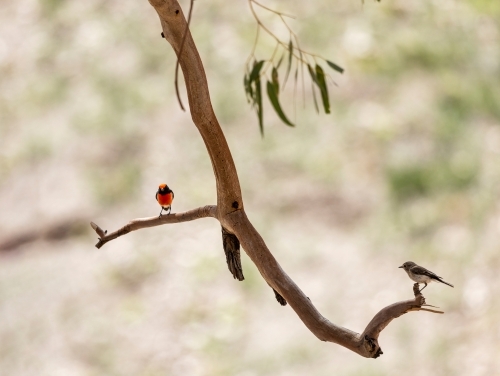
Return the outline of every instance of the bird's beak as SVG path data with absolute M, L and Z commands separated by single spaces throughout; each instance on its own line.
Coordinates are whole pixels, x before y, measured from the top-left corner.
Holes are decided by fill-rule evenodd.
M 403 268 L 403 266 L 399 266 L 401 267 L 397 267 L 399 268 Z

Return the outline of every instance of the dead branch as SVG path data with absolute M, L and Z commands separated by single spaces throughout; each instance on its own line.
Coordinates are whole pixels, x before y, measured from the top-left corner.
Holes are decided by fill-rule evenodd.
M 238 238 L 243 248 L 268 284 L 283 297 L 313 334 L 321 340 L 336 343 L 349 349 L 364 357 L 375 358 L 382 354 L 378 341 L 379 334 L 392 320 L 410 311 L 423 310 L 438 313 L 443 312 L 422 308 L 427 306 L 417 286 L 414 290 L 415 299 L 395 303 L 381 310 L 370 322 L 362 334 L 357 333 L 334 324 L 321 315 L 304 293 L 284 271 L 267 247 L 264 241 L 247 217 L 244 209 L 240 187 L 234 162 L 225 138 L 212 108 L 204 68 L 190 32 L 185 33 L 187 23 L 177 0 L 148 0 L 159 15 L 165 38 L 171 45 L 176 53 L 184 75 L 192 119 L 203 139 L 213 166 L 217 187 L 217 207 L 207 207 L 181 214 L 174 214 L 160 218 L 148 218 L 135 220 L 115 232 L 107 234 L 94 223 L 93 228 L 101 236 L 97 246 L 98 248 L 107 242 L 134 230 L 169 223 L 173 223 L 210 216 L 218 219 L 223 227 Z M 185 35 L 185 39 L 181 56 L 179 52 Z
M 419 285 L 416 283 L 413 288 L 415 299 L 398 302 L 384 308 L 374 316 L 374 317 L 369 323 L 361 335 L 361 339 L 365 341 L 365 345 L 372 347 L 371 352 L 375 351 L 373 358 L 376 358 L 383 353 L 378 343 L 378 338 L 381 331 L 394 319 L 402 315 L 411 311 L 427 311 L 429 312 L 442 314 L 445 312 L 423 308 L 422 307 L 431 305 L 425 304 L 425 299 L 419 290 Z
M 211 217 L 216 218 L 217 212 L 217 206 L 206 206 L 181 213 L 174 213 L 157 217 L 140 218 L 132 220 L 128 224 L 117 230 L 109 234 L 92 221 L 91 226 L 99 236 L 99 240 L 95 247 L 100 248 L 106 243 L 130 232 L 145 228 L 158 226 L 166 224 L 185 222 L 207 217 Z

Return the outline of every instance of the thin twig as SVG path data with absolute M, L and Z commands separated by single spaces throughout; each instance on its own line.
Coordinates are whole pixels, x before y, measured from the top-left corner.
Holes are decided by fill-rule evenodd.
M 433 310 L 424 308 L 420 308 L 417 310 L 430 312 L 434 313 L 443 314 L 445 313 L 442 311 Z
M 269 67 L 274 66 L 273 61 L 274 58 L 280 44 L 278 43 L 277 43 L 275 48 L 271 57 L 264 66 L 260 74 L 262 76 L 264 76 L 269 68 Z M 267 64 L 268 63 L 270 64 Z
M 259 37 L 260 26 L 261 25 L 257 24 L 257 28 L 256 35 L 253 46 L 251 52 L 251 53 L 247 59 L 246 64 L 246 66 L 248 66 L 253 56 L 254 57 L 255 55 L 255 51 Z
M 90 223 L 92 228 L 95 230 L 99 237 L 99 241 L 96 245 L 97 248 L 101 248 L 106 243 L 130 232 L 144 228 L 153 227 L 166 224 L 185 222 L 207 217 L 217 217 L 217 207 L 208 205 L 208 206 L 201 207 L 182 213 L 174 213 L 157 217 L 140 218 L 132 220 L 126 225 L 116 231 L 109 233 L 93 222 Z
M 178 70 L 180 62 L 181 55 L 183 50 L 187 34 L 188 34 L 191 18 L 194 1 L 195 0 L 191 0 L 190 5 L 186 27 L 181 44 L 178 56 L 177 55 L 177 60 L 175 70 L 175 89 L 179 104 L 182 110 L 185 111 L 180 95 L 179 91 L 178 80 Z
M 265 9 L 281 17 L 288 17 L 294 19 L 295 19 L 295 16 L 291 15 L 281 12 L 274 10 L 265 6 L 254 0 L 249 0 L 252 2 L 264 9 Z
M 262 5 L 253 0 L 248 0 L 252 14 L 258 25 L 268 34 L 280 44 L 285 48 L 288 48 L 287 44 L 280 39 L 268 28 L 264 24 L 260 19 L 254 9 L 252 5 L 254 3 L 259 6 Z M 286 27 L 296 40 L 298 40 L 297 36 L 289 26 L 286 22 L 282 16 L 286 16 L 285 14 L 263 7 L 264 8 L 278 15 Z M 300 48 L 297 42 L 297 47 L 293 45 L 293 48 L 301 52 L 306 55 L 319 58 L 323 60 L 327 60 L 319 55 L 308 52 L 300 49 Z M 294 54 L 294 57 L 301 60 L 303 62 L 302 58 Z
M 284 13 L 274 10 L 263 5 L 254 0 L 248 0 L 251 12 L 257 23 L 258 32 L 261 28 L 276 41 L 278 45 L 282 46 L 286 51 L 289 46 L 278 37 L 268 28 L 263 23 L 258 16 L 252 4 L 254 4 L 271 12 L 279 17 L 286 28 L 289 32 L 291 37 L 295 40 L 295 45 L 292 46 L 292 54 L 295 59 L 302 63 L 300 70 L 302 85 L 303 106 L 305 107 L 305 93 L 304 72 L 302 64 L 309 64 L 308 56 L 312 58 L 316 61 L 316 59 L 320 59 L 326 62 L 328 60 L 320 55 L 308 52 L 301 49 L 297 35 L 288 24 L 284 18 L 285 17 L 295 18 Z M 255 50 L 258 36 L 258 33 L 251 53 L 247 60 L 247 66 L 255 54 Z M 335 86 L 338 86 L 328 73 L 326 76 L 330 78 Z M 276 49 L 269 61 L 272 63 Z M 262 70 L 261 74 L 265 74 L 267 68 Z M 295 53 L 296 50 L 298 54 Z

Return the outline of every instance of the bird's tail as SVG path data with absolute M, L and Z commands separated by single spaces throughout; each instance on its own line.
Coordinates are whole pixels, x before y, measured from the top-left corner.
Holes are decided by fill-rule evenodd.
M 439 283 L 440 282 L 452 287 L 453 288 L 455 287 L 453 285 L 449 283 L 444 281 L 445 280 L 439 279 Z
M 234 279 L 238 279 L 239 281 L 243 281 L 244 279 L 241 262 L 240 249 L 240 243 L 237 237 L 229 232 L 222 226 L 222 232 L 223 246 L 229 271 L 232 273 Z

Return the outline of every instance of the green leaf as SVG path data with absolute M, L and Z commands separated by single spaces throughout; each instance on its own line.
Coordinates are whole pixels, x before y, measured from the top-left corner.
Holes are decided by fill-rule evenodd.
M 289 54 L 288 59 L 288 65 L 287 70 L 283 84 L 283 88 L 284 87 L 287 81 L 291 68 L 292 64 L 293 52 L 293 44 L 291 39 L 290 38 L 288 49 Z
M 250 103 L 251 99 L 253 102 L 253 97 L 252 88 L 249 82 L 249 79 L 247 75 L 245 73 L 244 78 L 244 86 L 248 103 Z
M 312 68 L 308 63 L 307 67 L 308 65 L 308 70 L 310 74 L 312 81 L 317 84 L 317 80 L 315 71 Z
M 330 113 L 330 108 L 328 90 L 325 78 L 325 75 L 323 70 L 322 67 L 317 64 L 316 64 L 315 68 L 316 72 L 316 83 L 319 87 L 325 112 L 326 114 Z
M 251 100 L 254 101 L 254 94 L 252 86 L 252 84 L 249 79 L 249 75 L 247 80 L 248 84 L 248 89 L 250 97 Z
M 311 77 L 311 81 L 313 97 L 315 108 L 318 114 L 319 112 L 319 108 L 317 102 L 314 86 L 314 84 L 318 85 L 318 83 L 315 71 L 312 68 L 308 63 L 308 70 Z
M 337 71 L 342 74 L 344 71 L 344 69 L 336 64 L 328 60 L 326 60 L 327 64 L 333 69 L 336 71 Z
M 266 61 L 262 60 L 258 62 L 254 62 L 254 65 L 252 70 L 250 74 L 249 82 L 251 83 L 257 79 L 260 75 L 260 72 L 265 62 Z
M 278 72 L 276 67 L 273 67 L 272 74 L 272 82 L 275 88 L 275 90 L 278 94 L 279 92 L 279 85 Z
M 295 125 L 294 124 L 290 122 L 284 113 L 280 105 L 277 92 L 276 91 L 275 86 L 269 81 L 267 81 L 267 91 L 270 101 L 281 120 L 286 124 L 293 127 Z
M 319 114 L 319 108 L 317 102 L 315 91 L 314 83 L 315 82 L 311 81 L 311 87 L 313 95 L 313 97 L 315 108 L 317 113 Z
M 280 66 L 284 57 L 284 53 L 283 53 L 279 61 L 278 62 L 278 63 L 276 67 L 278 70 Z
M 262 96 L 261 83 L 260 76 L 257 76 L 256 80 L 255 81 L 255 99 L 254 103 L 255 103 L 257 107 L 256 109 L 259 121 L 259 126 L 262 138 L 264 136 L 263 119 L 263 115 Z

